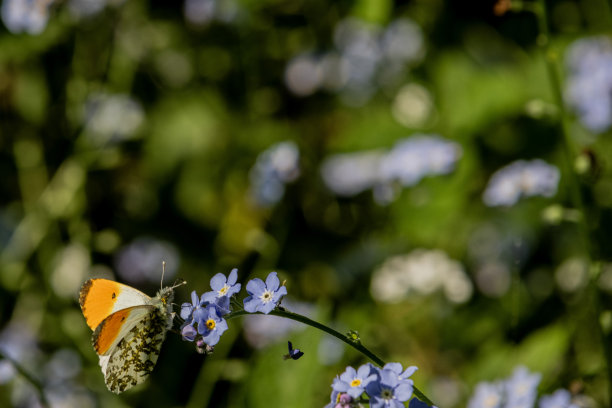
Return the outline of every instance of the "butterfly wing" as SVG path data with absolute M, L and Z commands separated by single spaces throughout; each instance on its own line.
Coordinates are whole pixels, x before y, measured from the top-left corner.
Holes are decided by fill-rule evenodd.
M 147 304 L 151 302 L 151 298 L 142 292 L 129 286 L 111 280 L 103 279 L 90 279 L 84 283 L 80 291 L 79 302 L 84 316 L 89 327 L 94 331 L 102 321 L 110 315 L 120 310 L 134 306 Z
M 106 318 L 96 329 L 93 336 L 94 347 L 100 356 L 100 364 L 108 390 L 118 394 L 144 381 L 152 371 L 157 361 L 159 353 L 167 331 L 169 319 L 173 318 L 162 309 L 154 305 L 138 305 L 117 311 Z

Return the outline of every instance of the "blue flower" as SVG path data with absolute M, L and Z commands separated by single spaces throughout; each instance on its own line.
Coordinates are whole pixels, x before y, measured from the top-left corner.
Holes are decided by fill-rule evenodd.
M 194 341 L 197 334 L 197 330 L 195 328 L 193 324 L 185 324 L 181 330 L 181 333 L 184 340 L 190 341 Z
M 210 281 L 211 288 L 214 290 L 207 292 L 202 295 L 202 300 L 210 303 L 214 303 L 216 299 L 226 296 L 229 298 L 233 295 L 239 292 L 241 288 L 241 284 L 237 283 L 237 269 L 235 268 L 231 270 L 228 278 L 222 273 L 215 274 Z
M 467 407 L 470 408 L 499 408 L 501 405 L 503 397 L 503 384 L 498 383 L 480 382 L 476 387 L 473 395 L 469 401 Z
M 409 406 L 409 408 L 438 408 L 435 406 L 430 406 L 424 402 L 423 402 L 416 398 L 414 398 L 410 401 Z
M 483 196 L 484 203 L 488 206 L 512 206 L 522 197 L 540 196 L 551 197 L 556 194 L 561 172 L 556 167 L 538 159 L 529 161 L 519 160 L 514 162 L 498 170 L 494 173 L 489 181 Z
M 369 384 L 377 380 L 376 370 L 369 364 L 361 365 L 357 371 L 352 367 L 347 367 L 344 373 L 334 379 L 332 387 L 335 391 L 341 392 L 345 392 L 354 399 L 359 398 Z
M 539 402 L 539 408 L 578 408 L 578 405 L 571 403 L 571 396 L 570 392 L 564 389 L 558 389 L 551 395 L 542 396 Z
M 538 373 L 530 373 L 524 366 L 519 366 L 514 371 L 512 376 L 505 383 L 506 400 L 505 404 L 505 408 L 533 407 L 533 406 L 537 396 L 537 387 L 542 376 Z
M 285 358 L 283 359 L 288 359 L 290 358 L 294 360 L 296 360 L 300 358 L 300 357 L 304 355 L 304 352 L 303 352 L 298 349 L 293 349 L 292 343 L 288 340 L 288 349 L 289 353 L 283 357 Z
M 198 319 L 197 324 L 198 333 L 202 336 L 203 340 L 207 345 L 212 346 L 217 344 L 221 336 L 228 328 L 227 322 L 218 314 L 216 305 L 210 305 L 205 308 L 199 309 L 194 315 L 194 319 Z
M 183 303 L 181 306 L 180 317 L 187 322 L 190 323 L 193 321 L 193 313 L 201 307 L 202 303 L 197 295 L 195 289 L 191 294 L 192 303 Z
M 398 381 L 403 382 L 410 383 L 408 384 L 413 385 L 413 380 L 408 378 L 419 369 L 415 366 L 409 366 L 406 370 L 402 371 L 403 369 L 402 364 L 395 362 L 391 363 L 387 363 L 383 368 L 383 370 L 390 370 L 396 374 L 398 378 Z
M 270 313 L 277 305 L 283 296 L 287 294 L 286 286 L 281 286 L 276 272 L 271 272 L 266 279 L 265 284 L 261 279 L 256 278 L 248 282 L 246 288 L 249 295 L 248 297 L 244 299 L 244 310 L 250 313 L 259 312 L 266 314 Z
M 397 372 L 391 369 L 383 369 L 379 373 L 379 377 L 377 381 L 370 382 L 366 387 L 366 391 L 370 398 L 370 404 L 371 408 L 385 408 L 389 407 L 396 408 L 404 408 L 404 402 L 411 398 L 413 391 L 413 387 L 411 380 L 401 379 Z M 408 371 L 414 372 L 411 367 Z M 399 371 L 401 372 L 401 365 Z

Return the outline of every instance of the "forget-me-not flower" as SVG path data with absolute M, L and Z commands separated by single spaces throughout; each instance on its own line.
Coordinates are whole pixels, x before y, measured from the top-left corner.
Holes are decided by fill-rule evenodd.
M 233 268 L 227 278 L 223 273 L 218 273 L 210 280 L 210 284 L 213 291 L 206 292 L 202 296 L 202 300 L 210 303 L 214 303 L 219 298 L 226 296 L 229 298 L 233 295 L 239 292 L 241 288 L 241 284 L 237 283 L 237 269 Z
M 503 384 L 498 383 L 480 382 L 475 389 L 474 394 L 468 403 L 467 408 L 500 408 L 503 398 Z
M 505 381 L 504 386 L 505 384 L 506 399 L 505 408 L 514 408 L 533 407 L 535 401 L 537 396 L 537 387 L 542 376 L 538 373 L 530 373 L 524 366 L 519 366 L 514 371 L 511 377 Z
M 207 345 L 212 346 L 217 344 L 221 336 L 228 328 L 227 322 L 218 314 L 217 309 L 214 305 L 210 305 L 203 309 L 199 309 L 198 312 L 194 313 L 194 318 L 198 317 L 198 333 L 201 334 L 204 341 Z
M 200 299 L 197 294 L 195 290 L 191 293 L 192 303 L 185 302 L 181 306 L 180 317 L 188 323 L 191 323 L 193 320 L 193 315 L 194 311 L 195 311 L 201 307 Z
M 581 123 L 587 128 L 595 133 L 602 133 L 612 127 L 612 40 L 606 36 L 597 36 L 577 40 L 569 46 L 566 55 L 566 63 L 568 70 L 567 84 L 565 98 L 569 105 L 576 113 Z
M 542 396 L 539 402 L 539 408 L 578 408 L 578 405 L 572 403 L 571 398 L 571 393 L 564 389 L 557 389 L 554 393 L 550 395 Z
M 556 194 L 561 172 L 556 167 L 545 162 L 539 159 L 529 161 L 519 160 L 514 162 L 509 165 L 502 168 L 494 173 L 489 182 L 483 195 L 483 201 L 488 206 L 512 206 L 522 197 L 540 196 L 551 197 Z
M 359 398 L 369 384 L 377 380 L 377 373 L 371 364 L 364 364 L 356 370 L 352 367 L 347 367 L 344 373 L 341 374 L 340 377 L 335 378 L 331 387 L 336 391 L 341 392 L 345 392 L 354 399 Z
M 408 378 L 418 370 L 418 367 L 414 366 L 410 366 L 404 370 L 401 364 L 397 362 L 386 363 L 382 370 L 390 370 L 396 374 L 399 381 L 408 383 L 413 386 L 413 380 Z
M 250 313 L 259 312 L 266 314 L 270 313 L 278 304 L 283 296 L 287 294 L 287 290 L 285 286 L 281 286 L 276 272 L 271 272 L 266 279 L 265 284 L 261 279 L 256 278 L 248 282 L 246 288 L 249 295 L 248 297 L 244 299 L 244 310 Z
M 398 368 L 394 366 L 393 369 L 384 369 L 379 370 L 379 378 L 375 381 L 370 382 L 366 387 L 366 391 L 370 398 L 370 404 L 371 408 L 404 408 L 404 402 L 411 398 L 413 391 L 412 380 L 401 379 L 401 365 L 399 368 L 400 375 L 396 372 Z

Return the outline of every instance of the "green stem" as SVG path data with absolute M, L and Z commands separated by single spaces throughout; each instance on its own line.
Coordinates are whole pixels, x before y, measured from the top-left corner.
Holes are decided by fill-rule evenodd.
M 347 344 L 366 356 L 380 367 L 384 366 L 385 362 L 358 341 L 353 341 L 347 336 L 327 326 L 302 315 L 284 310 L 275 309 L 268 314 L 271 315 L 287 318 L 305 324 L 323 331 L 333 336 Z M 430 406 L 434 406 L 433 402 L 415 386 L 413 386 L 413 392 L 416 397 Z M 226 320 L 243 315 L 256 314 L 264 314 L 259 312 L 254 313 L 250 313 L 243 310 L 238 310 L 225 316 Z
M 573 205 L 582 215 L 577 223 L 580 237 L 583 243 L 588 262 L 594 273 L 590 274 L 589 289 L 592 295 L 585 298 L 592 298 L 592 306 L 599 336 L 602 343 L 604 357 L 608 379 L 608 406 L 612 406 L 612 351 L 599 318 L 602 309 L 600 295 L 596 283 L 601 267 L 597 264 L 593 264 L 593 246 L 591 241 L 588 220 L 588 214 L 583 200 L 579 181 L 573 169 L 573 160 L 576 150 L 568 128 L 566 111 L 563 97 L 561 77 L 559 73 L 558 60 L 554 54 L 550 52 L 549 45 L 550 32 L 545 0 L 537 0 L 536 6 L 532 9 L 538 20 L 539 35 L 537 42 L 542 52 L 546 65 L 547 72 L 553 94 L 554 99 L 560 114 L 560 131 L 564 140 L 563 147 L 563 152 L 566 169 L 567 184 L 570 188 L 570 194 Z

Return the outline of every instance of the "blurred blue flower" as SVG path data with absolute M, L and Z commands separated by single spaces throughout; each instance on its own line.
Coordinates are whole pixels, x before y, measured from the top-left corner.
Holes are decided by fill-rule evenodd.
M 285 83 L 291 92 L 299 96 L 308 96 L 323 88 L 340 94 L 341 98 L 347 105 L 358 106 L 367 102 L 380 86 L 388 87 L 397 85 L 405 76 L 407 69 L 412 65 L 421 61 L 424 55 L 424 43 L 422 31 L 419 25 L 405 17 L 393 21 L 386 27 L 379 26 L 351 16 L 339 22 L 334 29 L 334 48 L 315 56 L 307 52 L 298 54 L 288 62 L 285 71 Z
M 2 2 L 1 14 L 3 23 L 10 32 L 15 33 L 27 32 L 28 34 L 35 35 L 43 32 L 47 24 L 49 16 L 49 9 L 54 0 L 6 0 Z
M 412 396 L 413 390 L 412 380 L 408 380 L 405 378 L 400 378 L 402 368 L 394 365 L 392 369 L 385 368 L 378 370 L 378 376 L 377 380 L 370 382 L 366 387 L 366 391 L 370 398 L 370 404 L 371 408 L 404 408 L 404 402 L 409 400 Z M 406 371 L 412 374 L 415 370 L 411 367 Z M 399 371 L 399 375 L 396 371 Z
M 461 146 L 451 141 L 444 139 L 437 135 L 416 135 L 409 138 L 399 140 L 392 149 L 387 152 L 375 150 L 331 156 L 324 161 L 321 167 L 321 175 L 328 188 L 333 192 L 341 196 L 353 196 L 363 191 L 372 188 L 374 197 L 379 204 L 387 204 L 395 199 L 397 190 L 393 186 L 404 187 L 414 186 L 426 176 L 447 174 L 453 171 L 458 160 L 462 154 Z
M 115 261 L 117 273 L 126 281 L 134 283 L 151 282 L 159 282 L 161 275 L 160 271 L 163 260 L 166 262 L 165 279 L 172 278 L 176 273 L 180 264 L 180 256 L 178 250 L 172 243 L 145 236 L 141 236 L 122 248 L 116 256 Z
M 213 305 L 209 305 L 204 309 L 199 309 L 200 313 L 194 313 L 194 318 L 197 318 L 198 333 L 202 336 L 203 340 L 207 345 L 212 346 L 217 344 L 221 336 L 228 328 L 227 322 L 218 314 L 217 308 Z
M 210 284 L 213 291 L 206 292 L 202 296 L 202 300 L 213 304 L 217 298 L 220 298 L 225 296 L 229 298 L 240 291 L 241 287 L 241 283 L 237 283 L 237 267 L 231 270 L 228 278 L 223 273 L 218 273 L 210 280 Z
M 248 297 L 244 299 L 244 308 L 248 313 L 261 312 L 268 315 L 277 305 L 283 296 L 287 294 L 287 290 L 285 286 L 281 286 L 276 272 L 272 272 L 267 276 L 265 284 L 261 279 L 256 278 L 248 282 L 246 288 L 249 295 Z
M 596 133 L 601 133 L 609 129 L 612 124 L 612 40 L 608 37 L 600 36 L 580 39 L 571 44 L 566 53 L 566 64 L 568 68 L 568 73 L 565 97 L 567 102 L 576 112 L 580 120 L 586 128 Z
M 239 11 L 237 2 L 233 0 L 185 0 L 183 12 L 186 21 L 195 26 L 204 26 L 215 20 L 219 21 L 228 22 L 234 20 Z
M 539 402 L 539 408 L 579 408 L 579 406 L 571 402 L 571 393 L 564 389 L 557 389 L 553 394 L 549 395 L 542 396 Z
M 529 161 L 519 160 L 514 162 L 509 165 L 502 168 L 494 173 L 489 181 L 483 196 L 484 203 L 488 206 L 512 206 L 522 197 L 540 196 L 551 197 L 556 194 L 558 185 L 560 178 L 560 172 L 556 167 L 545 162 L 539 159 Z
M 480 382 L 476 387 L 473 395 L 468 402 L 467 408 L 500 408 L 503 400 L 503 394 L 504 388 L 502 383 L 498 383 Z
M 505 408 L 532 408 L 537 396 L 537 387 L 542 376 L 538 373 L 530 373 L 523 365 L 515 368 L 512 376 L 504 382 L 506 397 Z
M 284 356 L 284 359 L 291 359 L 296 360 L 303 356 L 305 352 L 303 352 L 298 349 L 293 349 L 292 343 L 288 340 L 288 354 Z
M 283 197 L 285 190 L 285 185 L 296 180 L 300 176 L 299 163 L 299 150 L 296 144 L 291 141 L 284 141 L 276 144 L 267 149 L 259 155 L 249 174 L 251 184 L 250 189 L 252 195 L 259 205 L 270 206 L 276 204 Z
M 348 366 L 345 371 L 340 376 L 335 378 L 332 384 L 332 389 L 338 392 L 346 393 L 353 398 L 358 399 L 369 384 L 377 380 L 378 376 L 375 368 L 369 364 L 364 364 L 356 370 L 352 367 Z

